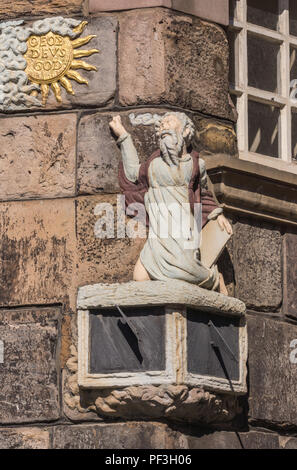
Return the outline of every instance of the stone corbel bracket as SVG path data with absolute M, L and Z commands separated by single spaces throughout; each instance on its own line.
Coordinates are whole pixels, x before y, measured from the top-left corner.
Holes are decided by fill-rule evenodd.
M 212 183 L 214 192 L 221 207 L 228 212 L 243 216 L 249 216 L 263 219 L 271 223 L 282 224 L 297 226 L 297 203 L 296 164 L 289 164 L 281 161 L 273 162 L 280 167 L 276 168 L 261 163 L 260 157 L 258 163 L 243 160 L 226 155 L 214 155 L 205 158 L 208 175 Z
M 235 395 L 246 394 L 247 331 L 245 317 L 245 304 L 237 299 L 203 289 L 182 281 L 172 280 L 167 282 L 161 281 L 132 282 L 120 284 L 99 284 L 84 286 L 79 289 L 77 302 L 78 314 L 78 384 L 81 389 L 92 390 L 139 386 L 177 386 L 196 387 L 207 390 Z M 105 313 L 115 308 L 115 304 L 120 306 L 133 317 L 133 308 L 143 309 L 145 317 L 150 308 L 157 307 L 164 309 L 159 314 L 164 319 L 164 366 L 162 370 L 142 369 L 136 371 L 127 369 L 114 371 L 91 370 L 91 316 L 99 315 L 103 323 Z M 224 360 L 222 368 L 214 354 L 209 329 L 209 320 L 222 334 L 237 358 L 236 363 L 224 349 L 220 349 Z M 144 344 L 144 354 L 150 351 L 150 342 Z

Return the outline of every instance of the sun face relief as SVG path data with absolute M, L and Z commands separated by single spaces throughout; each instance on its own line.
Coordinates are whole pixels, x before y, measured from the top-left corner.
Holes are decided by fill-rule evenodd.
M 100 52 L 96 49 L 84 50 L 74 50 L 89 42 L 96 35 L 90 35 L 84 38 L 79 38 L 72 41 L 69 36 L 64 36 L 50 32 L 42 36 L 32 35 L 27 39 L 27 51 L 25 55 L 27 66 L 25 71 L 32 83 L 40 85 L 42 96 L 42 104 L 46 104 L 49 92 L 49 86 L 51 85 L 58 103 L 62 101 L 61 92 L 59 84 L 63 86 L 69 94 L 74 94 L 73 88 L 68 78 L 73 79 L 79 83 L 88 85 L 88 81 L 82 77 L 79 73 L 74 70 L 80 68 L 86 70 L 97 70 L 96 67 L 81 60 L 74 59 L 87 56 Z M 74 28 L 74 32 L 81 33 L 88 22 L 83 21 L 78 27 Z M 32 95 L 37 96 L 38 92 L 33 91 Z

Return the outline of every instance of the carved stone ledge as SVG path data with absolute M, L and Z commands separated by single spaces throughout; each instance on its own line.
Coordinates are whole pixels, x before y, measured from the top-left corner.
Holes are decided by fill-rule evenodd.
M 226 155 L 217 155 L 205 158 L 207 170 L 210 179 L 213 186 L 214 192 L 219 202 L 223 208 L 229 211 L 244 215 L 248 215 L 265 219 L 271 222 L 297 225 L 297 192 L 296 173 L 292 173 L 281 168 L 273 168 L 264 164 L 246 161 Z
M 107 284 L 99 284 L 89 285 L 79 288 L 77 300 L 77 308 L 80 310 L 87 310 L 97 308 L 101 308 L 114 307 L 116 304 L 124 306 L 144 305 L 149 306 L 161 305 L 174 306 L 180 305 L 193 307 L 207 311 L 229 315 L 244 316 L 246 309 L 245 304 L 240 300 L 220 294 L 216 292 L 207 290 L 186 282 L 177 280 L 170 280 L 166 281 L 150 281 Z
M 95 393 L 93 392 L 85 393 L 82 401 L 83 405 L 95 409 L 99 416 L 116 418 L 120 417 L 129 419 L 142 418 L 149 418 L 179 420 L 204 424 L 231 422 L 242 411 L 237 400 L 229 396 L 218 396 L 217 394 L 208 392 L 200 388 L 194 387 L 193 388 L 183 385 L 155 386 L 151 385 L 149 386 L 141 386 L 127 387 L 120 390 L 108 390 Z

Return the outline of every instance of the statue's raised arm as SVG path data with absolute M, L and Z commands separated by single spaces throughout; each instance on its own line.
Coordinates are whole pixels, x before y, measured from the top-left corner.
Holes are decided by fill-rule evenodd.
M 130 135 L 126 130 L 123 125 L 121 121 L 121 116 L 117 115 L 110 121 L 109 125 L 115 135 L 118 139 L 118 144 L 120 145 L 123 163 L 126 178 L 130 181 L 133 182 L 137 181 L 138 178 L 140 165 L 138 155 Z

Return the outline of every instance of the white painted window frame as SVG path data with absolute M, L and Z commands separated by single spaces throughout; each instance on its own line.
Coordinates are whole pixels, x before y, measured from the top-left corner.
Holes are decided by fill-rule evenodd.
M 230 31 L 238 33 L 234 45 L 235 67 L 235 84 L 230 84 L 230 94 L 237 96 L 237 109 L 238 115 L 237 128 L 239 159 L 255 162 L 297 174 L 297 164 L 292 162 L 291 139 L 291 115 L 292 109 L 297 109 L 297 102 L 290 99 L 290 46 L 297 47 L 297 37 L 289 35 L 289 0 L 278 0 L 279 6 L 279 25 L 277 31 L 256 25 L 247 22 L 247 0 L 237 0 L 235 17 L 230 19 Z M 248 33 L 280 45 L 278 67 L 279 93 L 274 93 L 248 86 L 248 66 L 247 39 Z M 249 151 L 248 132 L 248 104 L 249 100 L 276 106 L 280 109 L 279 130 L 279 158 L 272 157 Z

